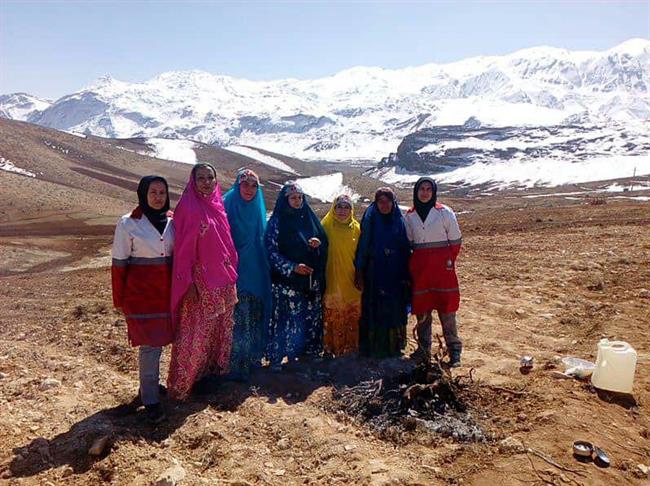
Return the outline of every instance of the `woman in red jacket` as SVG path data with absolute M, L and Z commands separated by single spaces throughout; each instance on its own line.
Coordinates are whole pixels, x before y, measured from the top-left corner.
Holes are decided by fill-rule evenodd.
M 460 250 L 462 241 L 460 229 L 453 210 L 437 201 L 437 187 L 435 181 L 428 177 L 422 177 L 415 184 L 413 196 L 414 205 L 405 216 L 407 235 L 413 250 L 409 264 L 412 281 L 412 311 L 417 317 L 418 348 L 414 354 L 413 358 L 426 360 L 430 359 L 432 335 L 432 311 L 436 310 L 441 322 L 451 366 L 460 366 L 462 343 L 458 336 L 456 316 L 460 300 L 458 280 L 455 269 L 455 261 Z
M 173 336 L 170 308 L 171 270 L 174 241 L 174 230 L 171 217 L 167 181 L 159 176 L 146 176 L 140 181 L 137 191 L 139 204 L 132 212 L 120 218 L 116 227 L 112 251 L 112 285 L 114 306 L 123 311 L 127 322 L 128 336 L 131 346 L 139 346 L 139 361 L 140 397 L 150 420 L 157 423 L 165 418 L 159 399 L 159 361 L 163 346 L 171 343 Z

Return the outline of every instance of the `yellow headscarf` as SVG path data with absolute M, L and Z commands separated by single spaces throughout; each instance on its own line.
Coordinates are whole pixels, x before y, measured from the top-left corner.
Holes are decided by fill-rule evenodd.
M 328 238 L 328 257 L 326 271 L 326 280 L 325 303 L 329 305 L 347 305 L 360 303 L 360 292 L 354 285 L 354 258 L 360 234 L 360 224 L 354 217 L 354 206 L 350 196 L 342 195 L 335 198 L 330 209 L 321 222 Z M 340 200 L 349 203 L 352 209 L 346 221 L 342 222 L 337 219 L 335 213 L 335 206 Z

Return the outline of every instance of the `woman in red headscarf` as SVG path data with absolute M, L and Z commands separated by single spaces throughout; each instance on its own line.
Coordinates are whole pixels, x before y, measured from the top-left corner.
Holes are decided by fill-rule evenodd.
M 194 384 L 199 380 L 210 375 L 222 375 L 228 373 L 232 341 L 233 313 L 237 300 L 236 286 L 238 258 L 216 178 L 216 172 L 213 165 L 202 163 L 194 166 L 188 183 L 175 211 L 176 244 L 173 265 L 171 307 L 175 333 L 168 379 L 169 396 L 176 399 L 186 399 Z

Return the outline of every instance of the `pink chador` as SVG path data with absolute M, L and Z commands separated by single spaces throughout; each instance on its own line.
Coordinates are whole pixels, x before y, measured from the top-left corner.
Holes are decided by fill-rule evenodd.
M 231 235 L 229 224 L 218 185 L 210 195 L 200 195 L 195 182 L 193 170 L 186 188 L 175 210 L 174 219 L 176 234 L 172 279 L 171 308 L 175 332 L 168 378 L 168 387 L 172 399 L 187 399 L 194 384 L 200 379 L 209 375 L 222 375 L 228 373 L 232 342 L 233 314 L 237 299 L 236 288 L 238 257 Z M 198 299 L 192 300 L 184 298 L 191 285 L 195 285 L 198 293 Z M 199 164 L 210 167 L 216 173 L 209 164 Z

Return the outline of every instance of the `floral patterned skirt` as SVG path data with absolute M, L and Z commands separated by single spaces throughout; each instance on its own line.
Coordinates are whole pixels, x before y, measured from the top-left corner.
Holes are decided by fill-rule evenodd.
M 199 273 L 194 271 L 194 277 L 200 298 L 194 302 L 183 301 L 180 310 L 180 321 L 173 344 L 168 379 L 168 388 L 171 399 L 183 400 L 188 397 L 194 384 L 203 377 L 213 374 L 220 375 L 228 373 L 232 342 L 233 320 L 233 311 L 238 299 L 235 284 L 215 289 L 207 289 Z
M 272 283 L 272 292 L 273 306 L 269 328 L 269 338 L 268 355 L 271 365 L 279 365 L 285 356 L 290 360 L 305 354 L 312 355 L 318 355 L 322 350 L 323 316 L 319 283 L 317 280 L 314 284 L 314 292 L 309 295 L 282 284 Z
M 343 304 L 337 305 L 326 301 L 323 306 L 324 320 L 324 333 L 323 342 L 325 352 L 338 356 L 353 352 L 358 352 L 359 348 L 359 321 L 361 312 L 360 303 L 356 304 Z

